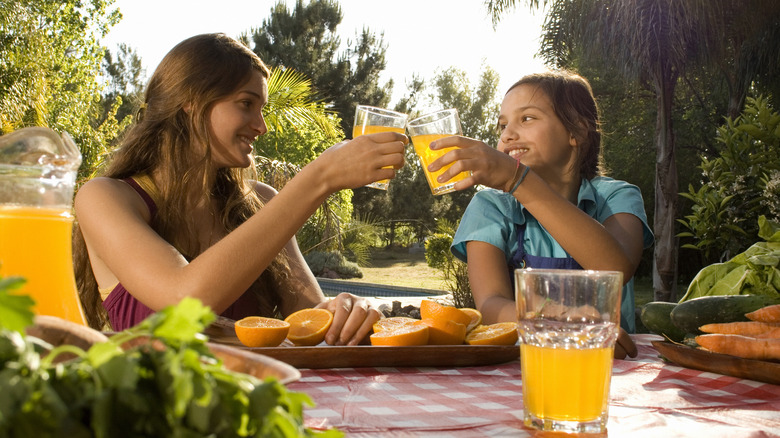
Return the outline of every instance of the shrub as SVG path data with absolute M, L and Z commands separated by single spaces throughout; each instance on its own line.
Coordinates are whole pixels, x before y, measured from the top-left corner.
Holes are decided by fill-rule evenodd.
M 681 246 L 702 251 L 707 263 L 728 259 L 731 255 L 739 253 L 758 240 L 758 228 L 756 218 L 762 215 L 773 221 L 780 221 L 780 114 L 772 110 L 768 98 L 748 98 L 745 110 L 736 120 L 727 119 L 726 124 L 718 129 L 716 140 L 724 145 L 719 157 L 710 160 L 704 156 L 699 167 L 702 172 L 702 185 L 697 191 L 690 185 L 688 192 L 679 194 L 692 202 L 691 213 L 678 221 L 689 230 L 677 236 L 694 238 L 695 243 Z
M 451 292 L 453 302 L 456 307 L 475 307 L 468 279 L 467 265 L 453 256 L 450 248 L 457 225 L 445 219 L 437 221 L 437 232 L 425 240 L 425 255 L 428 266 L 443 271 L 445 284 Z
M 306 262 L 315 276 L 322 277 L 328 276 L 330 272 L 338 274 L 338 278 L 363 278 L 362 272 L 357 264 L 348 260 L 339 252 L 324 252 L 312 251 L 304 256 Z

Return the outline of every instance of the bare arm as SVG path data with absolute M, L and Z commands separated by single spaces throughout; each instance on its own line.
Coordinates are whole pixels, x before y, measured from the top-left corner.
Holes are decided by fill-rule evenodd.
M 136 194 L 122 182 L 101 178 L 89 182 L 80 189 L 75 201 L 76 214 L 88 245 L 91 260 L 105 266 L 139 300 L 154 310 L 176 303 L 186 295 L 197 298 L 220 314 L 242 294 L 286 245 L 294 245 L 293 236 L 328 195 L 340 189 L 361 186 L 369 182 L 394 176 L 394 169 L 381 169 L 385 166 L 401 167 L 403 163 L 403 149 L 406 137 L 393 133 L 380 133 L 333 146 L 306 167 L 294 178 L 253 217 L 190 262 L 148 226 L 145 208 Z M 314 303 L 318 297 L 315 292 L 304 299 Z
M 589 216 L 553 189 L 531 169 L 513 195 L 545 228 L 560 245 L 585 269 L 622 271 L 627 282 L 633 275 L 640 261 L 643 247 L 642 223 L 636 216 L 624 213 L 616 214 L 610 217 L 602 224 Z M 517 166 L 515 160 L 504 153 L 494 149 L 479 141 L 463 137 L 448 137 L 437 142 L 436 148 L 458 146 L 431 165 L 434 170 L 454 161 L 454 165 L 440 177 L 445 181 L 463 170 L 471 170 L 473 175 L 455 184 L 459 190 L 478 184 L 504 190 L 514 174 Z
M 483 315 L 483 323 L 490 324 L 501 322 L 517 322 L 517 312 L 512 283 L 513 279 L 509 275 L 504 252 L 500 249 L 488 243 L 479 241 L 470 241 L 465 244 L 468 258 L 468 268 L 469 282 L 476 307 Z

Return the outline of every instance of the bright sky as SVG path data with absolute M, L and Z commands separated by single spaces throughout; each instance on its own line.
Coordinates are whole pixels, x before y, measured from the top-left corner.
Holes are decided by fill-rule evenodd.
M 538 51 L 543 11 L 530 12 L 525 5 L 507 13 L 494 31 L 482 0 L 341 0 L 343 20 L 337 29 L 343 43 L 352 39 L 365 27 L 378 34 L 384 32 L 387 66 L 382 78 L 382 85 L 391 77 L 395 82 L 391 107 L 406 91 L 406 84 L 415 73 L 427 80 L 432 79 L 437 71 L 454 66 L 467 72 L 472 84 L 476 84 L 483 64 L 490 66 L 500 75 L 499 96 L 522 75 L 543 70 L 543 63 L 533 55 Z M 234 37 L 262 24 L 263 19 L 267 18 L 276 0 L 118 0 L 113 4 L 123 13 L 123 18 L 109 33 L 103 44 L 114 51 L 119 43 L 126 43 L 138 53 L 149 76 L 165 54 L 179 41 L 199 33 L 222 32 Z M 296 0 L 285 0 L 289 8 L 293 8 Z

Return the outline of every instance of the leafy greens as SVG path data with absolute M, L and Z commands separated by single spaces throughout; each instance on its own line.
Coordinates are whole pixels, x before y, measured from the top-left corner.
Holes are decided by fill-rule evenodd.
M 112 336 L 108 342 L 95 344 L 86 351 L 70 345 L 53 347 L 36 338 L 22 334 L 25 327 L 33 322 L 32 301 L 27 297 L 10 293 L 23 279 L 0 279 L 0 395 L 0 437 L 65 436 L 77 438 L 158 437 L 342 437 L 338 430 L 314 431 L 303 426 L 303 406 L 313 404 L 307 394 L 292 392 L 273 378 L 261 381 L 252 376 L 227 370 L 210 352 L 202 331 L 216 316 L 198 300 L 186 299 L 153 315 L 137 326 Z M 65 353 L 75 354 L 75 359 L 55 363 L 58 356 Z
M 759 228 L 759 237 L 766 240 L 751 245 L 746 251 L 723 263 L 717 263 L 704 267 L 693 279 L 685 295 L 680 302 L 703 296 L 720 295 L 763 295 L 780 298 L 780 224 L 766 219 L 763 215 L 758 218 Z

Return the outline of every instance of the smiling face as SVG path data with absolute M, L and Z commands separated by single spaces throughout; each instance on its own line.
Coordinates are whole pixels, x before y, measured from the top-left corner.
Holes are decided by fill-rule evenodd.
M 264 135 L 267 131 L 267 126 L 263 117 L 262 110 L 268 99 L 267 81 L 259 71 L 253 71 L 248 81 L 227 97 L 216 102 L 209 111 L 208 118 L 212 149 L 212 159 L 216 168 L 237 167 L 247 167 L 254 164 L 252 157 L 253 148 L 252 144 L 258 135 Z
M 561 179 L 563 175 L 567 175 L 577 171 L 577 142 L 556 115 L 549 97 L 535 85 L 523 84 L 512 88 L 506 95 L 501 105 L 498 123 L 501 134 L 497 148 L 528 166 L 545 179 L 554 178 Z

